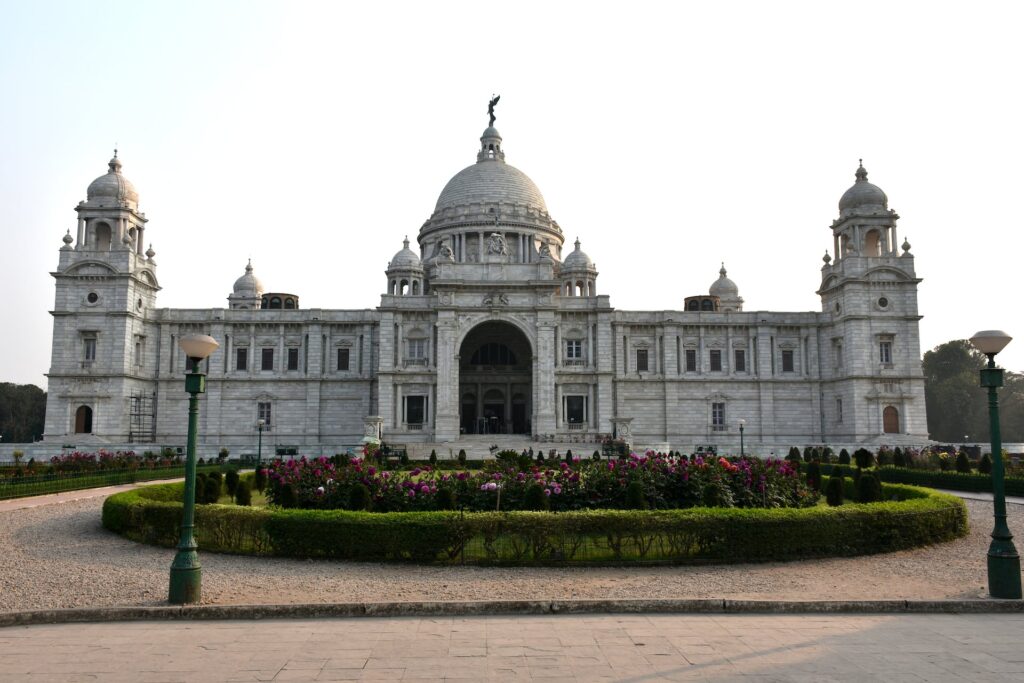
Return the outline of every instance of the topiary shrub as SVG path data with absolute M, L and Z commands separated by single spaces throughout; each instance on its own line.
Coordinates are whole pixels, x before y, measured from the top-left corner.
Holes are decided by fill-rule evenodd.
M 371 495 L 369 489 L 364 484 L 358 484 L 351 489 L 348 504 L 348 509 L 354 511 L 367 511 L 371 509 L 372 505 Z
M 825 447 L 822 452 L 822 462 L 827 464 L 835 461 L 835 453 L 831 447 Z
M 205 489 L 207 478 L 206 473 L 198 473 L 195 478 L 194 499 L 195 504 L 206 504 L 205 493 Z
M 877 461 L 880 466 L 890 466 L 894 464 L 894 453 L 887 448 L 883 448 L 879 450 L 877 457 Z
M 865 448 L 860 448 L 855 451 L 853 456 L 858 468 L 865 469 L 871 466 L 874 461 L 874 456 L 871 451 Z
M 857 481 L 856 486 L 857 499 L 859 503 L 871 503 L 880 501 L 882 497 L 881 483 L 875 474 L 871 472 L 864 472 Z
M 813 460 L 806 466 L 806 479 L 808 486 L 817 491 L 821 491 L 824 483 L 822 475 L 820 462 L 817 460 Z
M 849 453 L 845 448 L 840 451 L 838 459 L 838 463 L 844 465 L 849 465 L 851 462 L 851 458 Z
M 601 456 L 599 451 L 595 450 L 592 455 L 592 460 L 597 461 L 601 460 Z
M 204 502 L 207 504 L 216 504 L 220 498 L 222 486 L 219 477 L 210 476 L 206 480 L 204 487 Z M 216 475 L 220 473 L 212 473 Z
M 403 451 L 399 457 L 399 461 L 401 465 L 408 465 L 410 461 L 407 451 Z
M 229 470 L 225 476 L 225 487 L 228 495 L 234 497 L 239 483 L 239 476 L 237 470 Z
M 236 486 L 234 492 L 234 499 L 237 505 L 244 506 L 250 506 L 252 497 L 249 483 L 246 481 L 236 481 Z
M 644 510 L 648 508 L 648 503 L 643 488 L 642 482 L 638 481 L 632 481 L 627 486 L 625 494 L 625 508 L 635 510 Z
M 803 453 L 803 461 L 807 463 L 811 462 L 813 458 L 813 452 L 812 448 L 808 446 L 804 448 Z
M 958 473 L 969 474 L 972 470 L 970 461 L 966 451 L 962 449 L 957 453 L 955 466 Z
M 294 489 L 291 484 L 285 484 L 275 493 L 275 502 L 283 508 L 295 508 L 297 505 L 297 498 Z
M 432 449 L 432 450 L 429 457 L 429 461 L 431 465 L 436 465 L 437 461 L 438 461 L 438 457 L 435 449 Z
M 978 467 L 979 473 L 986 474 L 991 474 L 992 470 L 992 459 L 990 454 L 986 453 L 982 457 L 979 462 Z
M 443 488 L 438 490 L 435 500 L 436 500 L 437 508 L 442 511 L 453 510 L 456 508 L 457 504 L 455 493 L 451 488 Z
M 545 511 L 549 509 L 549 501 L 548 497 L 544 492 L 542 485 L 538 483 L 534 483 L 527 488 L 524 497 L 524 508 L 533 511 Z
M 564 457 L 564 461 L 569 464 L 572 464 L 573 460 L 572 452 L 571 449 L 567 449 L 567 450 Z
M 457 459 L 460 465 L 461 466 L 465 466 L 467 458 L 465 449 L 460 449 L 458 454 Z
M 907 467 L 907 461 L 905 455 L 900 447 L 896 447 L 893 456 L 893 465 L 896 467 Z
M 262 468 L 257 468 L 255 472 L 254 481 L 254 488 L 261 492 L 265 491 L 267 482 L 267 477 L 266 470 Z
M 828 480 L 825 490 L 826 501 L 829 506 L 834 507 L 840 506 L 844 504 L 845 484 L 843 477 L 833 475 Z

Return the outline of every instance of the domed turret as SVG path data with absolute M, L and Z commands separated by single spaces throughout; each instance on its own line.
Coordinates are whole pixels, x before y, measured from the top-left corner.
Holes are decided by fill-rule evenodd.
M 389 269 L 406 268 L 422 268 L 422 263 L 420 257 L 409 248 L 410 242 L 407 237 L 403 241 L 403 249 L 396 253 L 389 263 Z
M 386 274 L 388 279 L 387 294 L 402 296 L 407 295 L 416 295 L 425 294 L 424 271 L 421 258 L 409 248 L 410 242 L 407 236 L 403 241 L 403 247 L 390 261 L 386 270 Z
M 136 210 L 138 202 L 138 194 L 133 185 L 121 172 L 121 164 L 115 149 L 113 158 L 108 162 L 108 172 L 96 179 L 87 187 L 87 201 L 93 205 L 105 207 L 119 207 L 126 203 L 129 209 Z
M 867 172 L 860 159 L 860 164 L 856 172 L 856 182 L 843 195 L 839 202 L 840 213 L 844 216 L 855 210 L 883 212 L 888 210 L 888 199 L 884 191 L 875 185 L 867 181 Z
M 742 311 L 743 298 L 739 296 L 738 287 L 735 282 L 728 278 L 723 262 L 719 272 L 719 277 L 716 281 L 712 283 L 709 289 L 709 295 L 719 298 L 719 310 L 724 311 Z
M 250 259 L 245 268 L 245 273 L 235 281 L 232 294 L 228 297 L 230 309 L 257 309 L 261 307 L 264 285 L 253 273 L 253 269 Z
M 596 282 L 597 272 L 594 264 L 588 255 L 581 250 L 581 244 L 578 238 L 574 242 L 574 250 L 567 255 L 559 270 L 563 280 L 563 294 L 567 296 L 596 296 Z

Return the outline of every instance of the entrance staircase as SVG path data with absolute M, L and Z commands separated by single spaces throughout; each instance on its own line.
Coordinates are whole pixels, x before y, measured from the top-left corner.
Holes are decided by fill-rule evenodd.
M 496 453 L 502 450 L 514 450 L 518 452 L 532 448 L 535 453 L 542 449 L 546 454 L 552 449 L 556 450 L 559 456 L 564 456 L 566 450 L 572 450 L 574 456 L 589 458 L 595 450 L 601 451 L 601 443 L 586 441 L 536 441 L 528 435 L 513 435 L 496 434 L 492 435 L 466 435 L 455 441 L 448 442 L 395 444 L 405 446 L 410 458 L 426 460 L 433 449 L 440 460 L 457 458 L 460 449 L 465 449 L 468 459 L 475 460 L 493 458 Z

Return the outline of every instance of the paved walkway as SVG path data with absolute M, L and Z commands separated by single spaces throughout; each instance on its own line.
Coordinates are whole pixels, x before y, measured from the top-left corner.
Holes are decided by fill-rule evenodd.
M 888 683 L 934 681 L 1024 681 L 1024 615 L 634 615 L 566 616 L 536 617 L 400 618 L 264 621 L 148 622 L 36 626 L 0 629 L 0 681 L 94 681 L 129 682 L 402 680 L 589 681 L 710 681 L 779 682 L 884 681 Z
M 182 478 L 146 481 L 106 487 L 73 490 L 64 492 L 19 498 L 0 500 L 0 512 L 39 507 L 47 505 L 108 496 L 125 491 L 146 486 L 184 481 Z

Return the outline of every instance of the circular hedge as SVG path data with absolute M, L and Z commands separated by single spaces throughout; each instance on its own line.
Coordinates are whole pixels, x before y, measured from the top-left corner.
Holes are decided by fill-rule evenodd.
M 539 512 L 421 512 L 385 513 L 245 507 L 230 505 L 197 505 L 195 533 L 201 550 L 254 555 L 370 561 L 409 561 L 448 564 L 487 564 L 520 565 L 747 562 L 858 555 L 894 551 L 952 540 L 968 533 L 967 508 L 959 498 L 924 488 L 890 484 L 882 488 L 887 502 L 793 509 L 708 508 L 647 511 L 601 510 L 557 513 Z M 103 505 L 103 525 L 107 529 L 137 541 L 164 546 L 176 545 L 182 512 L 183 483 L 148 486 L 108 497 Z

